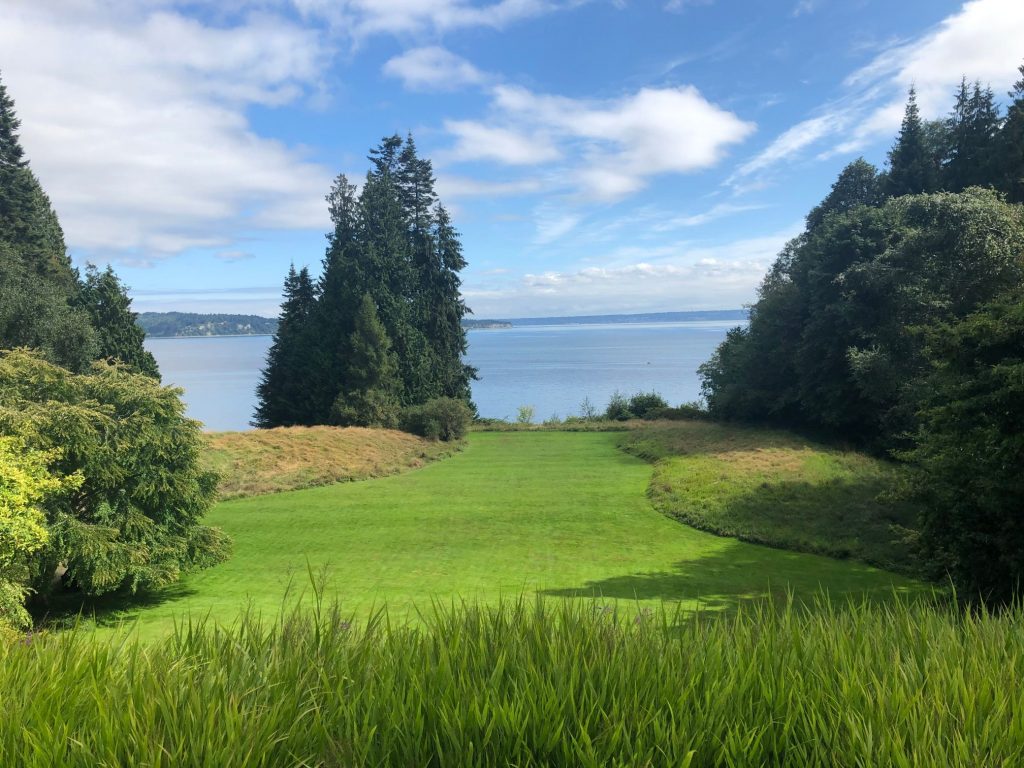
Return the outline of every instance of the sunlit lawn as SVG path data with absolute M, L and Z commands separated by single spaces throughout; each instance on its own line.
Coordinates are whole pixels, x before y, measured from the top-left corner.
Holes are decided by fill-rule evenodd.
M 606 433 L 522 432 L 471 434 L 467 448 L 454 457 L 396 476 L 219 503 L 208 519 L 228 531 L 235 541 L 234 557 L 218 567 L 186 578 L 179 586 L 130 605 L 109 598 L 94 606 L 102 624 L 135 619 L 144 635 L 162 633 L 187 612 L 229 623 L 247 603 L 275 614 L 291 591 L 309 590 L 308 569 L 325 574 L 327 596 L 358 617 L 386 603 L 392 616 L 403 618 L 437 600 L 495 601 L 500 597 L 540 592 L 554 599 L 596 595 L 605 600 L 678 601 L 718 609 L 752 597 L 789 590 L 808 595 L 824 588 L 832 595 L 862 594 L 889 595 L 893 589 L 916 589 L 915 582 L 858 563 L 765 548 L 699 532 L 654 510 L 646 495 L 653 467 L 615 448 L 619 435 Z

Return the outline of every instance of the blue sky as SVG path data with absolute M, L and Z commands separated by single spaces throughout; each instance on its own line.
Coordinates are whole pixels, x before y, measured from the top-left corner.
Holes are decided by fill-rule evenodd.
M 136 309 L 276 313 L 282 277 L 291 261 L 318 269 L 328 223 L 323 197 L 338 171 L 358 181 L 366 172 L 365 152 L 385 134 L 413 132 L 421 153 L 433 159 L 441 197 L 453 210 L 470 266 L 464 272 L 464 295 L 478 317 L 495 317 L 734 308 L 750 301 L 769 263 L 845 164 L 859 155 L 881 165 L 898 125 L 907 86 L 915 82 L 926 117 L 944 115 L 962 73 L 1006 93 L 1024 56 L 1024 4 L 1016 0 L 903 0 L 789 0 L 740 4 L 726 0 L 487 0 L 135 0 L 0 0 L 0 70 L 23 118 L 22 143 L 61 217 L 75 262 L 111 263 L 132 289 Z

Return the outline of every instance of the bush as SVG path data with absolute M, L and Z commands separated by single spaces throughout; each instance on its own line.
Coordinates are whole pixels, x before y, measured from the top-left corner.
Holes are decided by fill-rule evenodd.
M 658 392 L 652 391 L 648 393 L 637 393 L 630 398 L 628 404 L 628 409 L 634 417 L 643 419 L 648 418 L 648 413 L 653 410 L 669 408 L 668 403 Z
M 694 420 L 702 420 L 710 417 L 707 411 L 699 402 L 689 402 L 674 408 L 670 407 L 655 408 L 648 411 L 642 418 L 649 420 L 671 420 L 675 421 Z
M 402 415 L 401 424 L 403 430 L 431 439 L 449 441 L 460 439 L 464 436 L 472 420 L 473 414 L 465 401 L 452 398 L 441 397 L 430 400 L 423 404 L 406 408 Z
M 596 407 L 590 400 L 588 396 L 584 398 L 580 405 L 580 419 L 586 421 L 598 420 L 601 416 Z
M 49 589 L 57 565 L 67 566 L 63 582 L 95 596 L 124 587 L 134 590 L 162 586 L 176 581 L 183 572 L 208 566 L 227 557 L 231 541 L 217 529 L 205 528 L 200 522 L 215 498 L 217 477 L 200 466 L 199 456 L 203 441 L 199 423 L 185 417 L 179 390 L 163 386 L 149 376 L 129 372 L 124 366 L 95 362 L 89 374 L 77 375 L 43 360 L 39 354 L 18 350 L 0 354 L 0 435 L 17 438 L 27 451 L 46 456 L 49 475 L 61 478 L 76 477 L 73 488 L 39 499 L 48 535 L 44 546 L 32 555 L 31 570 L 37 589 Z
M 629 403 L 625 395 L 617 391 L 611 396 L 605 412 L 605 418 L 609 420 L 625 421 L 634 417 L 629 408 Z
M 523 425 L 530 424 L 533 422 L 535 411 L 534 406 L 527 405 L 522 405 L 518 407 L 516 423 Z

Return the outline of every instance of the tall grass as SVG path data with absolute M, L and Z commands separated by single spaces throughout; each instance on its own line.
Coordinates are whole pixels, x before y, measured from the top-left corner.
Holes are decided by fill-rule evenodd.
M 726 617 L 703 617 L 571 601 L 560 603 L 520 600 L 489 609 L 463 605 L 435 609 L 423 628 L 392 626 L 383 612 L 363 626 L 350 625 L 336 609 L 292 613 L 265 624 L 250 614 L 229 630 L 201 622 L 184 623 L 162 644 L 101 641 L 82 631 L 42 638 L 0 651 L 0 766 L 139 766 L 570 766 L 1007 766 L 1024 764 L 1024 615 L 1018 608 L 996 616 L 896 601 L 886 606 L 821 602 L 815 609 L 761 604 Z

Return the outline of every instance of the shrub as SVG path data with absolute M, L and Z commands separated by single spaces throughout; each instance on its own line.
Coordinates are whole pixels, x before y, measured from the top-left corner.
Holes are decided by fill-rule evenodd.
M 600 419 L 600 414 L 594 404 L 590 401 L 589 397 L 585 397 L 580 405 L 580 417 L 582 420 L 589 421 Z
M 701 420 L 709 418 L 707 410 L 698 402 L 688 402 L 674 408 L 670 407 L 655 408 L 648 411 L 642 418 L 649 420 L 674 420 L 678 421 L 689 420 Z
M 648 417 L 648 413 L 653 410 L 668 408 L 668 403 L 661 395 L 656 392 L 652 391 L 648 393 L 637 393 L 630 398 L 628 404 L 628 409 L 633 416 L 643 419 Z
M 452 398 L 441 397 L 430 400 L 423 404 L 406 408 L 402 415 L 401 424 L 403 430 L 431 439 L 449 441 L 460 439 L 465 435 L 473 415 L 465 401 Z
M 45 545 L 32 555 L 31 572 L 39 589 L 48 589 L 57 564 L 65 564 L 64 582 L 95 595 L 127 587 L 134 591 L 175 582 L 183 571 L 209 566 L 227 557 L 230 541 L 221 531 L 200 525 L 216 494 L 216 475 L 201 468 L 198 457 L 203 441 L 199 423 L 185 417 L 179 390 L 163 386 L 149 376 L 129 372 L 122 364 L 94 363 L 90 374 L 77 375 L 43 360 L 38 354 L 20 350 L 0 354 L 0 435 L 18 438 L 27 451 L 47 456 L 47 471 L 57 478 L 77 477 L 73 486 L 40 500 L 48 535 Z
M 611 420 L 624 421 L 634 417 L 629 408 L 629 403 L 625 395 L 617 391 L 611 396 L 605 412 L 605 418 Z
M 530 424 L 533 422 L 535 411 L 534 406 L 527 405 L 522 405 L 518 407 L 516 423 L 523 425 Z

